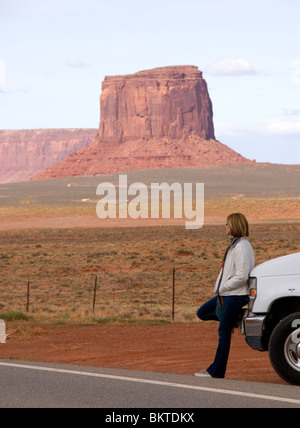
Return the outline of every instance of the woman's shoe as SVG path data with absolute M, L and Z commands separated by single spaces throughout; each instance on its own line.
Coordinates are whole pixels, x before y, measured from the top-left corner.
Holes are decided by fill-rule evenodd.
M 212 377 L 206 370 L 204 371 L 198 372 L 193 375 L 197 377 L 203 377 L 210 378 Z

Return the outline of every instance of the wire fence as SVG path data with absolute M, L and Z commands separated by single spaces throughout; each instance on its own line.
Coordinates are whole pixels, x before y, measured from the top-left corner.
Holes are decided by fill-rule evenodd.
M 75 314 L 94 316 L 100 318 L 123 319 L 133 320 L 138 319 L 155 319 L 187 321 L 193 320 L 199 303 L 205 298 L 205 292 L 192 273 L 174 270 L 167 272 L 148 271 L 144 272 L 133 272 L 129 274 L 118 275 L 111 273 L 88 275 L 84 277 L 35 279 L 31 280 L 18 279 L 15 284 L 7 284 L 2 280 L 0 284 L 0 313 L 15 311 L 26 312 L 30 314 L 60 315 Z

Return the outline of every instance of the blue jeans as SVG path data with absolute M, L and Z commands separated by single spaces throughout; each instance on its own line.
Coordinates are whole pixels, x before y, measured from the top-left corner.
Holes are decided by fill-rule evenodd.
M 215 378 L 224 378 L 225 376 L 231 343 L 231 335 L 233 329 L 237 323 L 242 312 L 242 308 L 249 302 L 249 296 L 225 296 L 224 300 L 220 322 L 219 331 L 219 342 L 214 362 L 207 370 L 210 375 Z M 212 320 L 219 321 L 218 317 L 216 315 L 217 296 L 203 305 L 197 312 L 197 317 L 204 321 Z

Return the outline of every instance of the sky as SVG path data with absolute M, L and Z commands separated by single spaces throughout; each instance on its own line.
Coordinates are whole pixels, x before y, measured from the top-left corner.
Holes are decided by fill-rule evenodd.
M 249 159 L 265 162 L 300 164 L 300 0 L 50 0 L 0 0 L 0 129 L 79 128 L 98 128 L 100 119 L 100 106 L 101 84 L 106 75 L 128 74 L 157 67 L 176 65 L 197 65 L 203 72 L 213 104 L 216 138 Z

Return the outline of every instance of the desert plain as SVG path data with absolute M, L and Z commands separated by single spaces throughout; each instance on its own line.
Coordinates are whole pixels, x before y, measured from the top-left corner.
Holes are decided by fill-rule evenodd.
M 149 184 L 155 182 L 200 182 L 205 184 L 205 224 L 200 230 L 186 230 L 181 219 L 114 219 L 100 220 L 96 215 L 96 187 L 102 180 L 117 184 L 118 174 L 69 178 L 0 185 L 0 318 L 7 322 L 7 343 L 0 345 L 0 358 L 130 369 L 148 371 L 189 374 L 206 368 L 213 359 L 217 343 L 217 323 L 204 323 L 197 320 L 196 313 L 199 306 L 212 296 L 215 282 L 227 244 L 224 227 L 228 213 L 240 211 L 248 217 L 251 229 L 250 239 L 256 256 L 256 264 L 300 250 L 300 166 L 254 164 L 250 165 L 194 169 L 170 169 L 128 172 L 128 181 Z M 233 343 L 228 367 L 227 378 L 281 383 L 271 366 L 267 354 L 253 351 L 246 344 L 243 337 L 236 331 L 233 336 Z M 173 273 L 175 269 L 175 311 L 173 320 Z M 96 276 L 97 288 L 94 295 Z

